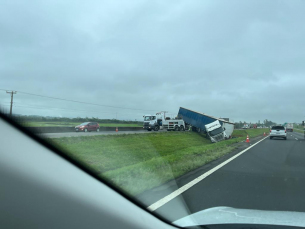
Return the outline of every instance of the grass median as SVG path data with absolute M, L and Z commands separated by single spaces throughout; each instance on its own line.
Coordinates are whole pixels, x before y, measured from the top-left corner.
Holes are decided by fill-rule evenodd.
M 299 125 L 294 125 L 294 129 L 293 130 L 294 132 L 303 133 L 304 135 L 305 129 L 303 126 Z
M 301 129 L 298 129 L 294 128 L 293 130 L 294 132 L 303 133 L 303 135 L 305 131 Z
M 267 130 L 261 129 L 251 129 L 249 130 L 235 130 L 233 136 L 234 138 L 214 144 L 209 141 L 204 135 L 192 132 L 169 132 L 145 134 L 115 135 L 105 135 L 51 139 L 51 143 L 55 144 L 72 157 L 84 163 L 100 176 L 105 178 L 131 195 L 136 195 L 144 191 L 160 185 L 172 179 L 179 177 L 232 151 L 238 145 L 234 143 L 240 142 L 245 139 L 248 134 L 250 138 L 263 134 Z

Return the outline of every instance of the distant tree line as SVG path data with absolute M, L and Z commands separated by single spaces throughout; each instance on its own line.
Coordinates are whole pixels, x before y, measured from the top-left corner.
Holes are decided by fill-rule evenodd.
M 240 129 L 241 128 L 246 124 L 250 125 L 251 126 L 255 125 L 253 124 L 257 125 L 257 127 L 261 126 L 260 127 L 266 126 L 267 127 L 273 126 L 278 124 L 274 122 L 266 119 L 261 123 L 260 120 L 257 122 L 251 123 L 250 121 L 250 123 L 243 121 L 245 122 L 239 121 L 241 122 L 235 122 L 234 124 L 236 129 Z
M 15 116 L 15 118 L 22 122 L 68 122 L 89 122 L 108 123 L 118 123 L 131 124 L 135 124 L 142 123 L 142 121 L 118 120 L 116 119 L 101 119 L 94 117 L 89 118 L 89 117 L 82 118 L 80 117 L 73 118 L 63 117 L 55 117 L 30 115 L 29 116 L 25 115 L 21 115 L 23 116 Z
M 118 120 L 116 119 L 100 119 L 96 117 L 87 117 L 83 118 L 79 117 L 74 118 L 62 117 L 39 116 L 38 116 L 39 115 L 19 115 L 14 117 L 20 122 L 68 122 L 66 123 L 73 122 L 88 122 L 109 123 L 114 123 L 135 124 L 142 124 L 143 121 Z M 278 124 L 274 122 L 266 119 L 262 122 L 259 119 L 259 121 L 255 123 L 249 123 L 244 121 L 236 122 L 234 124 L 237 129 L 241 128 L 246 124 L 252 125 L 255 124 L 258 126 L 264 126 L 269 127 Z

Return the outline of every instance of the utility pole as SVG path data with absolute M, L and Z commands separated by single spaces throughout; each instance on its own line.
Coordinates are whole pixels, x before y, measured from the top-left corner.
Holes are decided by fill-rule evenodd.
M 10 111 L 10 117 L 12 117 L 12 113 L 13 99 L 13 94 L 16 94 L 18 92 L 14 91 L 6 91 L 6 93 L 11 94 L 11 98 Z

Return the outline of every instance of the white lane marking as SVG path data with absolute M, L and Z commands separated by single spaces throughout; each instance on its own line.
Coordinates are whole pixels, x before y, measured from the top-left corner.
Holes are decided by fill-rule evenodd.
M 210 170 L 191 181 L 185 185 L 181 187 L 175 191 L 168 195 L 151 205 L 147 208 L 150 211 L 154 211 L 167 203 L 190 188 L 204 179 L 219 169 L 233 160 L 253 147 L 259 143 L 267 138 L 269 136 L 266 136 L 266 137 L 254 144 L 250 146 L 244 150 L 232 157 L 222 163 Z

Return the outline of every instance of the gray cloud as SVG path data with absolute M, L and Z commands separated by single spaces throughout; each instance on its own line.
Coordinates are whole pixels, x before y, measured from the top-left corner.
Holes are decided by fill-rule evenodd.
M 32 93 L 115 106 L 157 111 L 162 110 L 177 112 L 180 106 L 186 107 L 216 116 L 228 117 L 236 121 L 253 121 L 269 119 L 279 122 L 299 122 L 305 118 L 303 95 L 305 84 L 305 52 L 304 1 L 148 1 L 90 1 L 28 1 L 23 3 L 19 1 L 1 2 L 0 13 L 0 88 L 24 91 Z M 134 119 L 141 119 L 142 115 L 150 112 L 97 107 L 41 98 L 17 93 L 15 112 L 27 114 L 59 115 L 64 116 L 98 116 L 102 118 L 112 118 L 119 112 L 119 118 Z M 44 106 L 86 110 L 78 113 L 74 111 L 50 109 L 49 110 L 17 107 L 18 102 L 35 106 Z M 0 103 L 8 105 L 9 96 L 0 91 Z

